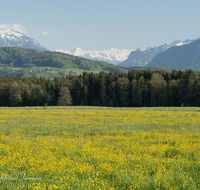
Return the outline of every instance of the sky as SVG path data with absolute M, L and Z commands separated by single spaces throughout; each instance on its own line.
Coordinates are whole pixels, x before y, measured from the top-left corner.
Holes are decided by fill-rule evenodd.
M 200 26 L 199 22 L 200 14 L 200 0 L 170 0 L 166 1 L 162 0 L 33 0 L 6 0 L 1 2 L 0 15 L 0 27 L 8 26 L 17 30 L 34 39 L 44 47 L 52 51 L 60 49 L 71 50 L 78 47 L 84 50 L 102 50 L 114 48 L 123 49 L 144 49 L 148 47 L 155 47 L 166 43 L 169 44 L 176 40 L 194 39 L 200 37 Z

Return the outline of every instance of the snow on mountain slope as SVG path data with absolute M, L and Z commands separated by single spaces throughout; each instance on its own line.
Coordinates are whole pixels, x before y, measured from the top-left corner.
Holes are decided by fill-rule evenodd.
M 100 51 L 94 50 L 85 51 L 77 47 L 77 48 L 74 49 L 70 51 L 71 50 L 66 50 L 60 49 L 55 51 L 60 52 L 70 54 L 77 56 L 83 57 L 89 59 L 104 61 L 114 64 L 117 64 L 126 59 L 127 59 L 131 51 L 133 51 L 134 50 L 122 49 L 113 48 L 109 49 Z
M 118 64 L 120 66 L 128 67 L 135 66 L 144 66 L 148 64 L 154 57 L 160 53 L 165 51 L 171 47 L 176 46 L 180 46 L 189 44 L 199 39 L 198 37 L 197 39 L 191 40 L 187 40 L 183 41 L 179 40 L 173 42 L 169 45 L 165 44 L 157 47 L 151 48 L 149 47 L 143 50 L 138 49 L 131 52 L 127 59 Z
M 174 46 L 163 52 L 154 57 L 151 62 L 146 65 L 148 67 L 156 66 L 157 67 L 172 67 L 181 69 L 185 70 L 187 69 L 191 69 L 195 71 L 200 71 L 200 39 L 189 44 L 180 46 Z
M 31 49 L 36 49 L 40 51 L 47 51 L 47 49 L 43 47 L 35 40 L 30 38 L 19 32 L 7 27 L 8 28 L 0 28 L 0 47 L 8 47 L 13 46 L 26 48 Z

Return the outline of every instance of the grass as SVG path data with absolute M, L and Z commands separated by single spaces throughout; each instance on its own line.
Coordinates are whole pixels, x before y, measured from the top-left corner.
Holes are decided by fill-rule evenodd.
M 199 180 L 200 174 L 200 108 L 196 107 L 185 107 L 173 108 L 169 107 L 145 108 L 119 108 L 71 106 L 69 107 L 45 107 L 3 108 L 0 109 L 0 171 L 3 175 L 0 179 L 0 189 L 200 189 L 200 184 Z M 24 172 L 27 178 L 40 178 L 40 180 L 23 180 Z M 16 174 L 16 180 L 9 180 L 9 178 L 14 178 Z
M 56 69 L 56 71 L 47 71 L 37 72 L 37 76 L 38 78 L 42 77 L 46 77 L 50 79 L 54 79 L 53 78 L 61 76 L 60 74 L 59 76 L 59 70 L 65 72 L 65 74 L 70 74 L 75 75 L 73 74 L 83 73 L 84 71 L 88 72 L 92 72 L 96 74 L 100 72 L 101 71 L 103 70 L 93 70 L 91 71 L 82 69 L 72 68 L 65 69 L 57 68 L 53 67 L 55 68 L 50 68 L 52 69 Z M 25 69 L 22 67 L 8 67 L 7 68 L 10 69 L 14 72 L 16 72 L 21 69 Z M 26 71 L 24 71 L 24 76 L 29 77 L 31 77 L 32 76 L 32 72 Z M 48 67 L 36 67 L 39 69 L 45 69 Z M 6 67 L 0 67 L 0 69 L 2 69 Z
M 5 68 L 3 69 L 7 68 L 15 70 L 24 69 L 23 67 L 1 67 L 0 65 L 0 69 L 1 69 Z
M 133 110 L 138 111 L 136 110 L 151 111 L 187 111 L 200 112 L 200 107 L 114 107 L 96 106 L 48 106 L 47 109 L 65 109 L 88 110 L 123 110 Z M 39 106 L 28 106 L 24 107 L 20 107 L 20 109 L 42 109 L 45 107 Z M 17 108 L 13 107 L 0 107 L 0 109 L 11 109 L 15 110 Z
M 79 73 L 83 73 L 84 71 L 89 72 L 98 73 L 103 70 L 92 70 L 92 71 L 81 69 L 71 68 L 69 68 L 64 70 L 68 73 L 72 70 L 74 72 Z

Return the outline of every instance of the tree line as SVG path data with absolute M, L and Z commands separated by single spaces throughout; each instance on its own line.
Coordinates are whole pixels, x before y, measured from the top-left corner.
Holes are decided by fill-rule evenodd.
M 161 70 L 152 71 L 150 70 L 139 71 L 133 70 L 126 73 L 119 72 L 111 73 L 101 72 L 98 74 L 84 72 L 79 75 L 68 75 L 65 77 L 59 78 L 55 78 L 53 82 L 48 79 L 42 78 L 10 77 L 0 77 L 0 106 L 44 106 L 44 104 L 52 106 L 55 105 L 77 105 L 100 106 L 112 106 L 116 107 L 125 106 L 178 106 L 182 105 L 187 106 L 200 106 L 200 73 L 196 73 L 192 70 L 180 71 L 174 70 L 171 72 L 165 72 Z

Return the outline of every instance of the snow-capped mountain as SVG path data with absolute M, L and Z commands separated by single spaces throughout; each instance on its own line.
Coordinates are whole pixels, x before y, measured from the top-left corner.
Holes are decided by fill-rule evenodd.
M 43 47 L 36 41 L 19 32 L 7 27 L 8 28 L 0 28 L 0 47 L 9 47 L 13 46 L 26 48 L 31 49 L 36 49 L 40 51 L 47 51 L 47 49 Z
M 160 53 L 165 51 L 171 47 L 176 46 L 180 46 L 189 44 L 199 39 L 198 37 L 197 39 L 191 40 L 187 40 L 183 41 L 179 40 L 173 42 L 169 45 L 165 44 L 158 47 L 151 48 L 149 47 L 143 50 L 139 49 L 132 51 L 127 59 L 117 65 L 126 67 L 137 66 L 144 66 L 148 64 L 154 57 Z
M 133 51 L 134 50 L 122 49 L 113 48 L 109 49 L 100 51 L 94 50 L 85 51 L 77 47 L 77 48 L 74 49 L 70 51 L 71 50 L 66 50 L 60 49 L 55 51 L 60 52 L 70 54 L 77 56 L 83 57 L 88 59 L 104 61 L 114 64 L 117 64 L 123 61 L 128 58 L 129 55 L 131 51 Z

